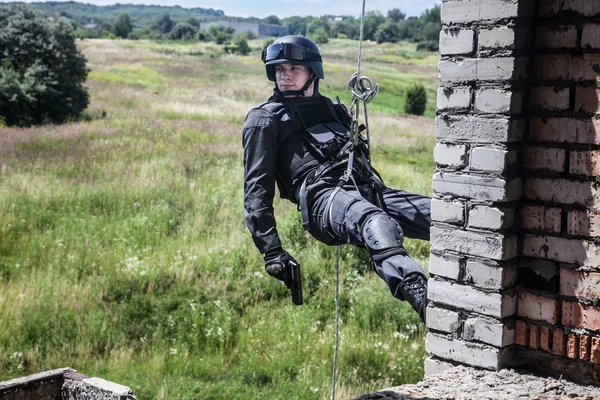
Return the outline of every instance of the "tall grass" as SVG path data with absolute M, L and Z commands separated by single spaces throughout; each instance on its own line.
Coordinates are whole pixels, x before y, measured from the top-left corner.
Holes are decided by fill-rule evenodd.
M 288 203 L 276 199 L 277 224 L 285 247 L 301 262 L 306 305 L 293 307 L 286 288 L 264 273 L 262 259 L 254 247 L 243 221 L 243 199 L 241 129 L 246 112 L 269 95 L 270 87 L 258 58 L 258 45 L 250 57 L 223 55 L 210 46 L 143 42 L 88 40 L 79 43 L 90 64 L 91 122 L 0 131 L 0 380 L 68 365 L 85 374 L 99 376 L 131 386 L 139 399 L 254 399 L 259 398 L 326 399 L 330 384 L 334 335 L 335 249 L 319 244 L 302 231 L 297 211 Z M 424 329 L 411 307 L 392 298 L 383 282 L 371 272 L 364 250 L 342 247 L 341 339 L 338 392 L 349 398 L 373 390 L 419 380 L 423 375 Z M 431 194 L 433 127 L 431 119 L 398 116 L 402 106 L 382 92 L 382 100 L 371 115 L 375 164 L 390 185 L 425 194 Z M 370 48 L 379 58 L 365 62 L 378 80 L 396 84 L 423 76 L 433 92 L 436 68 L 400 55 L 396 47 Z M 354 68 L 344 54 L 353 41 L 335 41 L 325 46 L 327 79 L 321 90 L 331 96 L 342 90 Z M 428 243 L 408 241 L 408 250 L 425 266 L 429 251 Z M 389 57 L 419 70 L 406 73 L 378 59 Z

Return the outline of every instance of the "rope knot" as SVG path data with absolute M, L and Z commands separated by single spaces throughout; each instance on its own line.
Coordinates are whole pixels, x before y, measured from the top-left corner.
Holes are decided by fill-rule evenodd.
M 378 93 L 379 89 L 379 84 L 374 84 L 370 77 L 364 76 L 358 76 L 358 71 L 352 75 L 348 84 L 348 90 L 351 90 L 354 97 L 364 102 L 365 103 L 369 103 L 374 100 Z

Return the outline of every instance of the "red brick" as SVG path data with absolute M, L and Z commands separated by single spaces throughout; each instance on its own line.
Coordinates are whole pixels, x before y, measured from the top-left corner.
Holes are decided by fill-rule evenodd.
M 600 307 L 584 305 L 579 303 L 566 301 L 563 300 L 562 305 L 562 323 L 565 325 L 595 331 L 600 331 Z
M 575 48 L 577 44 L 577 29 L 573 26 L 546 26 L 544 27 L 538 27 L 536 35 L 536 48 Z
M 557 172 L 563 172 L 565 168 L 565 156 L 566 152 L 564 149 L 537 147 L 530 147 L 526 149 L 525 161 L 525 165 L 528 170 L 549 170 Z
M 591 337 L 586 335 L 582 335 L 581 337 L 580 335 L 579 352 L 579 359 L 586 361 L 590 360 L 591 346 Z
M 584 236 L 589 236 L 591 219 L 593 215 L 586 213 L 588 212 L 577 210 L 569 211 L 567 217 L 567 231 L 569 235 Z
M 564 88 L 560 89 L 553 87 L 534 87 L 531 91 L 530 106 L 531 108 L 547 110 L 548 111 L 565 111 L 570 109 L 570 88 Z
M 600 113 L 600 88 L 590 87 L 577 87 L 576 92 L 574 110 L 576 112 Z
M 572 296 L 580 298 L 596 298 L 600 297 L 600 273 L 579 271 L 569 269 L 561 268 L 560 273 L 560 294 L 564 296 Z
M 575 327 L 581 327 L 581 323 L 582 318 L 581 313 L 581 306 L 579 303 L 566 301 L 562 300 L 562 324 L 565 325 Z
M 552 353 L 563 356 L 567 354 L 567 336 L 562 329 L 553 329 L 552 334 Z
M 600 306 L 582 305 L 582 324 L 584 329 L 595 331 L 600 331 Z
M 535 60 L 536 64 L 534 73 L 536 79 L 548 81 L 573 81 L 577 82 L 588 81 L 594 81 L 600 78 L 597 71 L 600 64 L 600 54 L 596 53 L 587 53 L 582 56 L 576 56 L 565 54 L 538 55 Z
M 583 15 L 589 17 L 595 16 L 600 14 L 600 2 L 596 1 L 584 0 L 560 0 L 561 3 L 566 3 L 569 5 L 569 9 L 578 12 Z
M 529 342 L 529 334 L 527 325 L 524 321 L 520 320 L 517 320 L 515 324 L 515 343 L 522 346 L 528 346 Z
M 592 182 L 582 182 L 565 179 L 556 179 L 530 178 L 525 181 L 525 195 L 527 199 L 566 204 L 578 204 L 590 207 L 600 207 L 600 189 Z
M 554 299 L 540 296 L 526 292 L 519 293 L 517 316 L 524 317 L 534 320 L 539 320 L 548 322 L 550 324 L 554 325 L 558 323 L 559 313 L 559 301 Z
M 540 330 L 540 326 L 534 325 L 532 325 L 530 330 L 529 347 L 533 349 L 539 349 L 540 347 L 541 335 Z
M 552 333 L 549 327 L 547 326 L 542 326 L 540 329 L 541 332 L 540 337 L 540 343 L 542 350 L 547 351 L 551 351 L 552 347 Z
M 535 59 L 535 65 L 534 76 L 536 80 L 555 81 L 565 81 L 580 80 L 584 70 L 583 63 L 583 58 L 579 56 L 574 56 L 566 54 L 551 54 L 549 55 L 538 55 Z
M 573 80 L 578 81 L 597 81 L 600 77 L 599 73 L 598 73 L 600 65 L 600 54 L 596 53 L 585 53 L 582 59 L 574 59 L 573 64 L 574 64 L 573 71 Z
M 600 338 L 595 338 L 594 336 L 591 341 L 591 350 L 590 361 L 595 364 L 600 364 Z
M 600 46 L 600 24 L 587 24 L 583 26 L 581 43 L 582 47 L 590 49 L 598 49 Z
M 579 354 L 579 336 L 578 336 L 574 334 L 570 334 L 568 335 L 567 344 L 567 357 L 573 359 L 574 359 L 578 358 Z
M 540 259 L 544 259 L 574 264 L 596 268 L 600 265 L 600 246 L 591 241 L 579 239 L 570 239 L 552 236 L 543 236 L 530 234 L 526 234 L 523 241 L 523 254 L 526 256 Z
M 561 233 L 561 220 L 562 210 L 558 208 L 548 208 L 541 206 L 524 206 L 521 211 L 521 221 L 523 229 L 533 229 L 550 233 Z
M 595 144 L 600 144 L 600 120 L 590 119 L 560 118 L 532 118 L 530 122 L 530 140 L 535 141 L 562 143 Z
M 600 150 L 593 150 L 591 151 L 570 151 L 569 173 L 574 174 L 592 176 L 600 176 Z
M 600 2 L 589 0 L 544 0 L 544 1 L 539 2 L 538 16 L 542 18 L 554 17 L 559 13 L 563 11 L 573 11 L 589 17 L 600 13 Z

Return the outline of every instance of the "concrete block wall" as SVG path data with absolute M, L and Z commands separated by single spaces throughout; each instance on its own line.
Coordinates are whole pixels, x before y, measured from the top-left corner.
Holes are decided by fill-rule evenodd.
M 515 340 L 521 362 L 532 367 L 550 370 L 576 380 L 598 384 L 600 380 L 600 261 L 596 225 L 599 205 L 597 156 L 600 148 L 600 118 L 598 81 L 600 77 L 600 2 L 585 0 L 539 1 L 533 55 L 533 72 L 529 109 L 530 127 L 523 147 L 524 200 L 519 213 L 522 226 L 522 257 L 518 277 L 519 294 L 515 330 Z
M 444 0 L 441 8 L 442 30 L 440 37 L 438 112 L 436 123 L 437 146 L 434 151 L 436 170 L 433 180 L 432 222 L 427 349 L 426 375 L 436 373 L 458 363 L 489 369 L 520 365 L 586 382 L 600 383 L 600 191 L 600 1 L 580 0 Z
M 436 121 L 437 145 L 434 152 L 436 171 L 433 178 L 432 227 L 427 319 L 428 333 L 425 347 L 431 356 L 426 363 L 426 374 L 436 373 L 458 363 L 494 370 L 502 368 L 513 359 L 518 295 L 516 286 L 519 252 L 518 210 L 522 202 L 523 190 L 521 145 L 528 126 L 525 105 L 529 95 L 531 38 L 535 33 L 531 25 L 535 10 L 530 0 L 448 0 L 443 2 L 441 10 L 442 22 L 439 71 L 441 87 L 438 91 L 438 113 Z

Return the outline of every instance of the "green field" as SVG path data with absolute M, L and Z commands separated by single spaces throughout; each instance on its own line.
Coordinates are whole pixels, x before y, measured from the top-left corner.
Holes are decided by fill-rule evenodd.
M 243 220 L 243 176 L 241 130 L 247 111 L 271 93 L 259 57 L 262 40 L 252 41 L 252 56 L 224 55 L 219 47 L 205 43 L 184 44 L 122 41 L 85 41 L 78 43 L 89 62 L 90 121 L 25 129 L 3 128 L 0 135 L 0 380 L 66 366 L 130 386 L 139 399 L 323 399 L 329 398 L 334 341 L 335 248 L 319 244 L 302 230 L 299 215 L 292 204 L 276 199 L 278 226 L 285 248 L 302 264 L 305 306 L 293 307 L 287 289 L 265 273 L 261 256 L 255 248 Z M 342 279 L 338 398 L 347 399 L 375 390 L 420 380 L 423 374 L 424 327 L 409 306 L 394 299 L 383 282 L 370 269 L 365 251 L 346 246 L 341 248 Z M 380 45 L 365 43 L 361 72 L 382 85 L 379 97 L 371 104 L 370 121 L 375 164 L 388 185 L 430 195 L 433 170 L 435 91 L 437 84 L 437 55 L 416 53 L 412 44 Z M 326 76 L 321 92 L 348 102 L 347 81 L 356 68 L 357 42 L 336 39 L 323 46 Z M 426 117 L 402 116 L 404 90 L 415 81 L 426 84 L 429 100 Z M 423 266 L 428 265 L 429 243 L 407 240 L 407 248 Z

